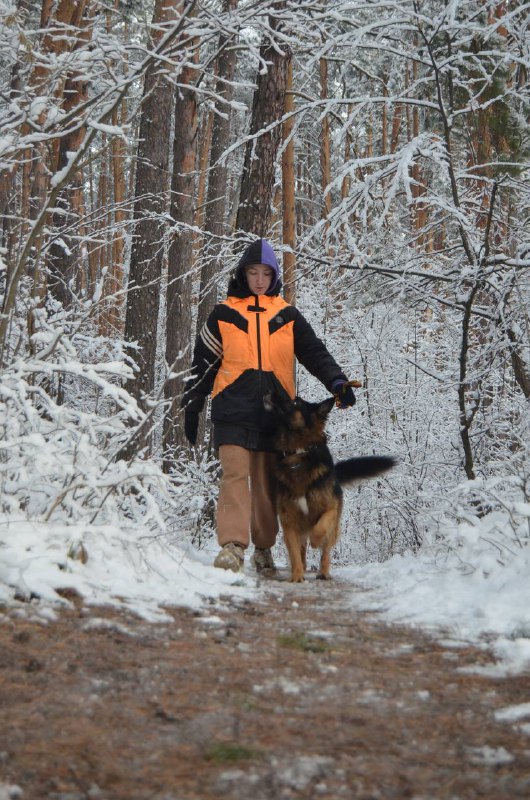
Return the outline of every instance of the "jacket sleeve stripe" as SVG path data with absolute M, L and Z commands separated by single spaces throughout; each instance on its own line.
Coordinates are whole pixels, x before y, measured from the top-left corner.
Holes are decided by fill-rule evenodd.
M 199 335 L 203 342 L 206 347 L 214 354 L 216 358 L 221 358 L 223 353 L 222 344 L 216 339 L 208 328 L 206 322 L 202 328 Z

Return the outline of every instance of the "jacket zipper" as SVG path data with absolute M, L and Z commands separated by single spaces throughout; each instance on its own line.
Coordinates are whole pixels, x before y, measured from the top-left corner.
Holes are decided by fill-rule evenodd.
M 260 323 L 260 319 L 259 315 L 261 310 L 259 304 L 259 296 L 256 295 L 255 301 L 256 311 L 256 323 L 257 345 L 258 362 L 259 380 L 261 385 L 262 360 L 261 349 L 261 338 Z
M 256 296 L 255 304 L 256 310 L 256 326 L 257 344 L 258 366 L 258 403 L 261 403 L 262 394 L 263 390 L 262 385 L 262 365 L 261 342 L 260 313 L 259 296 Z

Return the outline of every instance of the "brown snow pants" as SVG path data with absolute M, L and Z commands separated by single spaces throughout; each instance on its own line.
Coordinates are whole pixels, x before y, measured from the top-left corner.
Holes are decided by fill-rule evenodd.
M 219 456 L 222 470 L 217 507 L 217 531 L 218 541 L 221 546 L 230 542 L 238 542 L 247 548 L 250 539 L 257 548 L 268 548 L 274 546 L 278 530 L 278 521 L 275 508 L 274 453 L 262 451 L 250 451 L 235 445 L 220 445 Z

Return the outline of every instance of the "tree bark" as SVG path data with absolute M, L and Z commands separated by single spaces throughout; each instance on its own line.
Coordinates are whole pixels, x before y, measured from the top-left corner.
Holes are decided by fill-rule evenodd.
M 259 71 L 257 82 L 257 89 L 254 95 L 250 129 L 250 139 L 247 143 L 245 157 L 239 207 L 236 222 L 236 229 L 262 237 L 268 235 L 270 224 L 277 152 L 281 139 L 281 126 L 275 123 L 280 120 L 283 112 L 287 80 L 287 69 L 290 56 L 288 52 L 279 53 L 269 42 L 265 42 L 260 49 L 260 57 L 268 66 L 266 72 Z M 277 28 L 277 21 L 271 16 L 271 29 Z
M 111 241 L 107 250 L 109 255 L 101 299 L 99 306 L 99 331 L 102 336 L 123 335 L 125 305 L 124 300 L 125 238 L 124 227 L 128 215 L 124 207 L 127 191 L 125 170 L 127 149 L 124 137 L 115 135 L 110 140 L 109 184 L 112 180 L 113 203 L 99 207 L 109 209 L 108 218 L 103 224 L 108 224 L 107 230 L 111 233 Z M 115 128 L 124 123 L 127 117 L 127 105 L 124 97 L 119 107 L 114 110 L 111 122 Z M 111 29 L 111 15 L 107 12 L 107 31 Z M 114 0 L 115 9 L 119 0 Z
M 72 183 L 61 193 L 57 203 L 62 212 L 53 216 L 55 240 L 50 246 L 48 256 L 48 290 L 64 307 L 68 307 L 80 286 L 79 266 L 80 262 L 79 253 L 71 233 L 80 235 L 84 205 L 84 177 L 82 171 L 78 170 L 73 177 Z M 78 73 L 72 73 L 67 78 L 64 85 L 64 100 L 62 104 L 63 111 L 67 114 L 88 100 L 88 82 Z M 85 126 L 79 124 L 72 131 L 60 138 L 55 155 L 55 163 L 51 166 L 55 172 L 64 168 L 68 162 L 68 154 L 78 150 L 84 138 L 86 130 Z M 71 24 L 77 28 L 76 43 L 72 50 L 90 40 L 92 35 L 92 17 L 88 14 L 73 16 Z
M 227 218 L 227 193 L 228 171 L 223 156 L 230 143 L 231 114 L 229 105 L 233 97 L 232 81 L 234 77 L 237 55 L 225 36 L 219 38 L 219 52 L 217 63 L 216 97 L 220 98 L 216 102 L 213 124 L 210 157 L 210 167 L 204 220 L 205 244 L 203 248 L 197 321 L 197 331 L 201 330 L 217 300 L 217 288 L 214 277 L 222 267 L 220 256 L 222 245 L 222 237 L 228 233 Z M 223 11 L 227 13 L 237 8 L 238 0 L 224 0 Z
M 176 448 L 185 444 L 185 440 L 179 403 L 183 392 L 185 378 L 191 362 L 190 344 L 192 321 L 191 309 L 193 246 L 194 237 L 193 230 L 195 207 L 195 165 L 197 153 L 197 140 L 198 120 L 196 95 L 193 83 L 196 77 L 196 70 L 192 67 L 185 67 L 180 75 L 176 98 L 170 214 L 175 227 L 170 242 L 168 258 L 168 278 L 166 304 L 166 363 L 171 375 L 165 382 L 164 390 L 167 406 L 164 422 L 164 468 L 167 472 L 174 464 L 173 455 Z
M 295 167 L 295 152 L 293 132 L 293 117 L 284 120 L 283 131 L 284 149 L 282 159 L 283 216 L 283 243 L 294 252 L 285 251 L 283 260 L 284 295 L 287 302 L 294 304 L 296 300 L 296 281 L 295 260 L 296 236 Z M 294 99 L 292 91 L 293 76 L 292 61 L 290 58 L 287 73 L 287 80 L 284 111 L 286 115 L 291 114 L 294 109 Z
M 56 4 L 43 0 L 41 8 L 41 27 L 44 32 L 41 45 L 42 53 L 28 80 L 29 91 L 37 96 L 43 96 L 53 87 L 54 103 L 67 113 L 86 97 L 87 84 L 74 72 L 56 82 L 49 64 L 58 63 L 65 52 L 74 50 L 91 36 L 91 28 L 85 16 L 89 0 L 60 0 Z M 23 224 L 22 237 L 29 228 L 31 220 L 35 220 L 44 206 L 50 185 L 50 177 L 66 163 L 66 153 L 76 150 L 83 135 L 82 127 L 79 131 L 73 130 L 60 139 L 55 139 L 49 147 L 44 141 L 36 143 L 31 150 L 25 150 L 24 157 L 22 198 Z M 48 264 L 52 277 L 50 282 L 54 295 L 64 303 L 72 295 L 65 287 L 72 276 L 72 270 L 65 269 L 64 273 L 54 260 L 59 259 L 63 261 L 70 249 L 61 247 L 56 244 L 51 247 Z M 30 272 L 34 281 L 34 293 L 40 297 L 45 293 L 46 285 L 42 270 L 41 255 L 44 238 L 42 233 L 33 252 L 33 263 Z M 72 201 L 79 208 L 82 204 L 80 197 L 82 178 L 78 172 L 72 189 L 66 191 L 58 198 L 57 205 L 68 211 Z M 53 222 L 61 234 L 71 220 L 61 214 L 54 215 Z M 40 113 L 37 123 L 44 126 L 48 112 L 47 108 Z M 22 130 L 23 135 L 29 134 L 30 130 L 26 124 Z M 56 236 L 56 242 L 60 241 L 61 236 Z
M 510 351 L 510 359 L 515 379 L 526 399 L 530 398 L 530 370 L 528 364 L 521 354 L 521 343 L 518 337 L 512 329 L 508 329 L 507 334 L 511 344 Z
M 330 192 L 326 193 L 326 189 L 331 185 L 331 164 L 330 133 L 329 118 L 327 114 L 323 116 L 322 125 L 322 134 L 320 154 L 323 207 L 322 215 L 324 220 L 327 220 L 331 212 L 332 205 Z M 326 58 L 322 57 L 320 60 L 320 96 L 323 101 L 327 100 L 329 92 L 328 87 L 328 63 Z M 327 231 L 327 223 L 325 228 Z
M 403 112 L 403 103 L 396 103 L 393 110 L 390 149 L 390 153 L 395 154 L 397 147 L 402 124 Z
M 9 218 L 9 209 L 13 199 L 13 195 L 15 187 L 15 180 L 18 168 L 18 163 L 16 160 L 11 166 L 5 169 L 0 172 L 0 228 L 1 232 L 0 241 L 0 245 L 9 248 L 9 242 L 11 238 L 12 222 Z M 11 70 L 11 77 L 9 91 L 6 99 L 10 102 L 16 103 L 17 100 L 24 88 L 20 76 L 20 69 L 21 65 L 18 60 L 13 66 Z M 18 0 L 17 4 L 21 22 L 25 24 L 28 14 L 30 0 Z M 9 266 L 10 260 L 8 256 L 7 263 Z
M 207 110 L 199 121 L 199 128 L 201 132 L 200 148 L 198 170 L 197 203 L 195 217 L 195 226 L 201 230 L 203 229 L 205 221 L 205 210 L 209 157 L 212 140 L 214 113 L 212 110 Z M 197 233 L 197 247 L 199 247 L 203 237 Z
M 172 114 L 173 88 L 161 72 L 159 64 L 155 63 L 149 67 L 145 75 L 141 112 L 135 185 L 134 224 L 125 324 L 125 337 L 128 342 L 135 343 L 138 349 L 133 353 L 138 369 L 137 379 L 127 382 L 127 390 L 147 409 L 155 388 L 156 372 L 157 332 L 160 300 L 160 285 L 164 262 L 164 235 L 166 227 L 165 214 L 168 208 L 170 133 Z M 162 24 L 177 18 L 180 0 L 157 0 L 154 11 L 152 43 L 156 44 L 162 35 L 160 28 Z

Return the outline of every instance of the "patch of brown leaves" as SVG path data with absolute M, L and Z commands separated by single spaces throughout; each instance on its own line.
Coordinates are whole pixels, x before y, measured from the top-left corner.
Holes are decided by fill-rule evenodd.
M 530 675 L 494 680 L 459 671 L 460 667 L 490 660 L 487 652 L 470 647 L 447 649 L 425 635 L 402 627 L 388 627 L 348 608 L 347 586 L 310 580 L 301 586 L 273 582 L 267 598 L 235 606 L 229 600 L 198 614 L 173 608 L 171 625 L 150 624 L 114 609 L 86 609 L 78 599 L 54 621 L 43 625 L 8 612 L 0 628 L 0 791 L 20 786 L 22 800 L 203 800 L 221 797 L 237 800 L 285 800 L 289 798 L 469 800 L 475 798 L 499 800 L 530 796 L 530 739 L 516 725 L 495 722 L 494 709 L 530 700 Z

